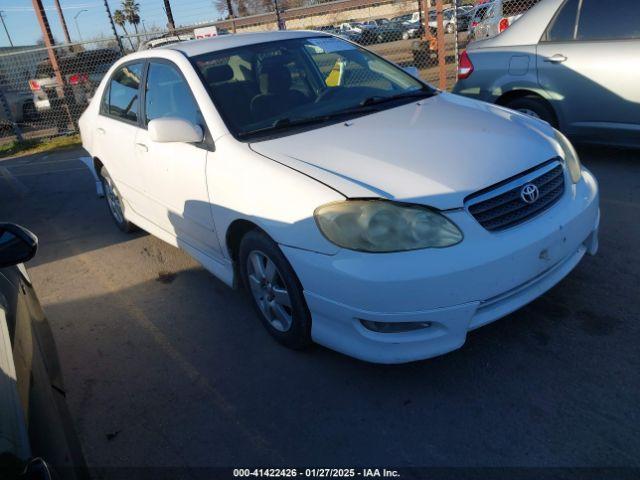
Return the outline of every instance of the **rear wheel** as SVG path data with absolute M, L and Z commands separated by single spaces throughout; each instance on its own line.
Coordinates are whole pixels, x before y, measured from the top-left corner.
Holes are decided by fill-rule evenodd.
M 127 233 L 131 232 L 135 230 L 135 225 L 128 221 L 126 219 L 124 215 L 124 205 L 119 192 L 116 186 L 105 167 L 102 167 L 100 174 L 109 212 L 112 218 L 120 230 Z
M 250 294 L 253 305 L 267 331 L 282 344 L 292 349 L 301 349 L 311 345 L 311 318 L 304 299 L 302 287 L 295 273 L 275 242 L 262 232 L 250 231 L 242 239 L 239 251 L 239 266 L 244 286 Z
M 505 106 L 512 109 L 530 116 L 547 122 L 556 128 L 557 128 L 557 120 L 554 112 L 547 102 L 539 98 L 533 97 L 522 97 L 508 102 Z

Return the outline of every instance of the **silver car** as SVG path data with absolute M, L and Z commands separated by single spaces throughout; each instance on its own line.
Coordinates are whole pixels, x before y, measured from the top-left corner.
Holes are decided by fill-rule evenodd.
M 540 0 L 496 0 L 492 2 L 483 4 L 477 7 L 472 20 L 470 34 L 470 40 L 479 40 L 493 37 L 501 33 L 508 28 Z
M 497 37 L 473 43 L 461 54 L 458 73 L 459 81 L 454 89 L 455 93 L 498 104 L 544 119 L 578 141 L 640 147 L 640 2 L 636 0 L 618 0 L 611 2 L 596 0 L 542 0 L 518 21 Z

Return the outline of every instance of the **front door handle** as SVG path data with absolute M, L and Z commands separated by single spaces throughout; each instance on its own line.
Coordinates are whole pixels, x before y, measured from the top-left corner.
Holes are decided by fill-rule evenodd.
M 566 62 L 568 59 L 565 55 L 561 54 L 557 54 L 547 58 L 544 61 L 548 63 L 556 63 L 554 64 L 562 63 Z
M 146 152 L 148 152 L 148 146 L 142 143 L 136 143 L 136 146 L 141 149 L 145 151 Z
M 106 133 L 104 129 L 100 127 L 99 126 L 96 130 L 97 132 L 101 134 L 105 134 Z

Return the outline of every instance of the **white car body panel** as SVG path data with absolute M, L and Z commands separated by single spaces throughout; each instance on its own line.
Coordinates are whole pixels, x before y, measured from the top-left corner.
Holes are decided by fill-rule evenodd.
M 333 185 L 348 197 L 378 197 L 424 204 L 443 210 L 460 208 L 466 196 L 514 175 L 514 159 L 518 160 L 518 168 L 523 171 L 558 155 L 549 142 L 541 142 L 544 136 L 553 137 L 552 129 L 546 124 L 509 110 L 443 93 L 429 99 L 355 119 L 346 124 L 338 124 L 291 136 L 252 144 L 254 150 L 303 171 L 325 183 Z M 442 132 L 450 125 L 456 125 L 456 134 L 469 148 L 453 150 L 451 139 Z M 492 149 L 475 148 L 485 143 L 499 147 L 500 156 Z M 308 145 L 323 145 L 322 149 L 310 149 Z
M 465 197 L 563 155 L 550 125 L 505 109 L 445 93 L 420 101 L 328 126 L 249 144 L 232 137 L 186 56 L 255 42 L 304 37 L 305 32 L 223 36 L 130 55 L 111 69 L 106 80 L 122 62 L 137 58 L 165 58 L 175 63 L 188 81 L 216 146 L 208 151 L 184 144 L 155 144 L 143 129 L 100 116 L 98 107 L 106 79 L 80 121 L 84 148 L 106 166 L 125 200 L 124 217 L 147 231 L 184 250 L 230 286 L 237 282 L 227 239 L 228 230 L 240 220 L 258 226 L 278 244 L 300 280 L 312 319 L 312 337 L 316 342 L 369 362 L 396 363 L 427 358 L 461 347 L 468 331 L 500 318 L 541 295 L 570 272 L 586 252 L 596 253 L 599 214 L 597 182 L 587 170 L 579 183 L 573 185 L 565 169 L 565 192 L 558 202 L 542 214 L 514 228 L 499 232 L 486 231 L 465 208 Z M 372 254 L 343 249 L 328 241 L 315 224 L 314 209 L 329 203 L 357 197 L 381 198 L 424 204 L 440 210 L 463 231 L 464 240 L 454 247 L 395 253 Z M 398 334 L 377 333 L 365 328 L 359 320 L 391 322 L 430 322 L 429 328 Z

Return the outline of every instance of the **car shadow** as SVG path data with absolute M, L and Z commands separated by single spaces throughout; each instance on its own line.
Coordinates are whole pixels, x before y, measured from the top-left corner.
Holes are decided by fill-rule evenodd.
M 72 255 L 76 255 L 134 240 L 147 234 L 141 231 L 131 234 L 120 232 L 112 221 L 105 199 L 97 197 L 94 180 L 90 172 L 78 159 L 87 153 L 80 149 L 33 155 L 2 161 L 0 165 L 4 170 L 0 171 L 0 218 L 4 221 L 14 222 L 23 225 L 42 239 L 38 255 L 29 265 L 36 266 L 65 259 Z

